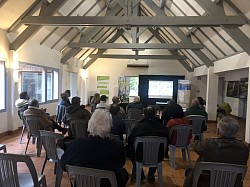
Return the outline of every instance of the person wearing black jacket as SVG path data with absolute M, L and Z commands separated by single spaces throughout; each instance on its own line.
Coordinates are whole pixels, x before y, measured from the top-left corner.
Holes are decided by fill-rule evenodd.
M 133 164 L 133 170 L 132 174 L 136 175 L 135 174 L 135 161 L 138 160 L 138 161 L 142 160 L 142 149 L 139 143 L 138 147 L 136 152 L 135 154 L 134 146 L 134 142 L 136 137 L 145 136 L 153 136 L 166 137 L 169 143 L 169 134 L 168 130 L 163 124 L 161 120 L 156 116 L 157 111 L 153 106 L 149 106 L 145 108 L 144 112 L 145 118 L 138 122 L 132 131 L 128 138 L 128 144 L 126 148 L 127 154 L 127 155 L 131 160 Z M 156 170 L 156 168 L 150 168 L 148 174 L 148 181 L 150 182 L 155 180 L 154 174 Z M 159 155 L 159 162 L 161 162 L 164 158 L 163 146 L 160 146 Z M 132 179 L 136 176 L 131 176 L 133 177 Z

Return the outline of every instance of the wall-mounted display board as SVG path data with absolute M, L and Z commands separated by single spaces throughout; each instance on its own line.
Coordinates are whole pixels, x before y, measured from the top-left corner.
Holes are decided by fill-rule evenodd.
M 239 81 L 228 81 L 227 84 L 226 96 L 229 97 L 235 97 L 235 98 L 239 97 Z

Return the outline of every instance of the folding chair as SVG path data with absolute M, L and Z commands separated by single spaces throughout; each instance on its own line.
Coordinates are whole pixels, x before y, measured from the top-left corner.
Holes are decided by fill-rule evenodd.
M 192 131 L 192 126 L 188 125 L 177 125 L 170 128 L 170 140 L 174 131 L 177 135 L 176 144 L 174 145 L 171 144 L 171 140 L 169 145 L 170 151 L 170 162 L 172 170 L 176 169 L 175 168 L 175 152 L 176 148 L 181 148 L 182 150 L 182 157 L 185 162 L 186 158 L 186 150 L 187 150 L 189 165 L 190 167 L 191 165 L 190 152 L 190 148 L 189 139 L 190 131 Z
M 117 182 L 115 174 L 113 171 L 102 170 L 90 168 L 74 166 L 67 165 L 66 168 L 69 178 L 71 181 L 71 185 L 76 187 L 100 187 L 101 181 L 101 179 L 105 178 L 109 179 L 111 186 L 112 187 L 118 187 Z
M 247 170 L 247 166 L 232 164 L 226 163 L 206 162 L 197 162 L 195 168 L 194 167 L 193 183 L 192 187 L 196 187 L 200 176 L 204 170 L 212 172 L 210 174 L 210 187 L 234 187 L 235 185 L 236 179 L 240 179 L 243 180 L 245 176 Z M 238 177 L 236 176 L 240 176 L 240 178 Z
M 136 161 L 136 187 L 140 187 L 141 175 L 141 171 L 143 166 L 150 167 L 157 167 L 159 183 L 160 183 L 160 187 L 164 186 L 163 185 L 162 166 L 162 161 L 160 162 L 158 161 L 158 157 L 160 146 L 162 143 L 164 147 L 163 154 L 164 155 L 166 149 L 167 143 L 167 138 L 154 136 L 143 136 L 141 137 L 136 137 L 134 145 L 135 151 L 136 152 L 138 144 L 141 143 L 142 143 L 143 149 L 143 155 L 142 162 L 140 162 Z
M 0 186 L 5 187 L 25 187 L 29 186 L 38 187 L 42 186 L 45 187 L 47 186 L 46 181 L 45 175 L 41 175 L 37 174 L 35 167 L 30 157 L 25 155 L 18 155 L 14 154 L 0 153 Z M 29 173 L 19 173 L 18 170 L 18 163 L 24 163 L 28 166 Z
M 62 149 L 57 147 L 57 141 L 64 138 L 64 136 L 60 134 L 55 133 L 50 131 L 40 130 L 40 135 L 42 144 L 44 147 L 46 154 L 44 162 L 42 168 L 41 174 L 43 174 L 44 170 L 47 160 L 51 161 L 51 162 L 55 163 L 54 173 L 56 174 L 56 180 L 55 185 L 56 187 L 60 187 L 63 171 L 61 167 L 60 161 L 62 156 L 64 152 Z

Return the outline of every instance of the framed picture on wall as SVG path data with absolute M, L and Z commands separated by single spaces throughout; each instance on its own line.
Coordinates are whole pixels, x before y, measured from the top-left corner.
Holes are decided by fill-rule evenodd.
M 229 97 L 238 97 L 239 95 L 239 81 L 228 81 L 227 84 L 227 89 L 226 96 Z

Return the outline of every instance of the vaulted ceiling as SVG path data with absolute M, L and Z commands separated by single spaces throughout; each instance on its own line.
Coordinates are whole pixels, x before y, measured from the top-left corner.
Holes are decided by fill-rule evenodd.
M 99 58 L 136 59 L 151 59 L 178 60 L 188 71 L 192 71 L 196 67 L 206 65 L 207 67 L 212 66 L 214 61 L 245 51 L 250 56 L 250 0 L 217 0 L 213 1 L 209 0 L 47 0 L 27 0 L 23 1 L 9 0 L 0 0 L 0 27 L 8 32 L 11 39 L 10 50 L 18 50 L 25 42 L 33 37 L 40 43 L 63 53 L 61 63 L 66 64 L 70 58 L 75 57 L 83 61 L 82 68 L 86 69 Z M 105 53 L 109 49 L 120 49 L 124 50 L 124 54 L 115 54 Z M 154 52 L 153 51 L 163 51 L 162 55 Z

